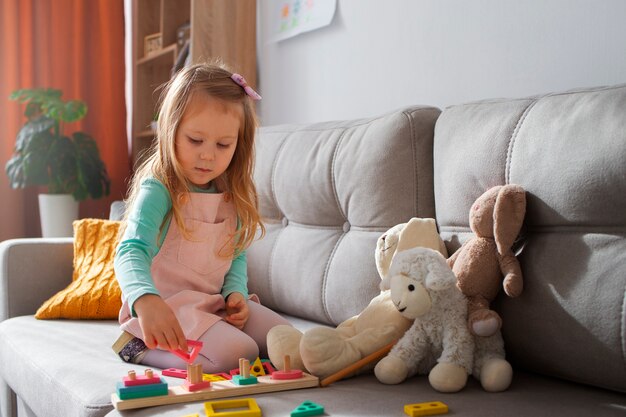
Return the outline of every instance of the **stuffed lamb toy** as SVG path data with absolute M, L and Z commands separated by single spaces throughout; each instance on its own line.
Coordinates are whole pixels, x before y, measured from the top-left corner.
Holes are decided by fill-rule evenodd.
M 465 386 L 470 373 L 477 377 L 486 391 L 497 392 L 507 389 L 512 379 L 512 368 L 505 358 L 504 345 L 500 332 L 490 337 L 472 336 L 467 326 L 467 299 L 458 288 L 456 277 L 439 252 L 426 248 L 413 248 L 396 254 L 388 273 L 381 283 L 381 289 L 390 288 L 391 298 L 397 309 L 406 317 L 414 320 L 413 324 L 396 344 L 388 355 L 375 366 L 375 374 L 381 383 L 396 384 L 415 374 L 428 374 L 431 386 L 439 392 L 457 392 Z
M 376 377 L 383 383 L 396 384 L 415 374 L 428 374 L 431 386 L 441 392 L 455 392 L 461 390 L 465 385 L 473 366 L 474 340 L 467 327 L 467 300 L 456 285 L 456 278 L 441 253 L 427 248 L 413 248 L 396 254 L 387 275 L 381 283 L 381 288 L 390 288 L 392 300 L 398 309 L 405 317 L 414 319 L 414 323 L 392 349 L 390 353 L 375 366 Z

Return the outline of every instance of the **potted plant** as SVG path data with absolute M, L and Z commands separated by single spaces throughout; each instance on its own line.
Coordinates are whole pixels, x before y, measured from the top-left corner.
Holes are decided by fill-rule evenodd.
M 17 134 L 14 153 L 6 165 L 6 171 L 12 188 L 24 188 L 30 186 L 46 186 L 48 195 L 42 194 L 39 197 L 43 236 L 72 236 L 71 221 L 78 218 L 78 202 L 90 197 L 96 199 L 108 195 L 110 191 L 110 180 L 104 162 L 101 160 L 96 142 L 90 135 L 77 131 L 68 136 L 64 135 L 64 124 L 80 120 L 87 114 L 87 105 L 80 100 L 62 101 L 62 91 L 55 89 L 38 89 L 21 89 L 13 92 L 9 98 L 26 104 L 25 110 L 26 122 Z M 48 215 L 45 206 L 48 199 L 61 204 L 60 213 Z M 43 221 L 49 217 L 53 223 L 52 228 Z M 69 218 L 69 231 L 67 221 L 61 220 L 62 216 Z M 55 226 L 61 225 L 59 231 Z

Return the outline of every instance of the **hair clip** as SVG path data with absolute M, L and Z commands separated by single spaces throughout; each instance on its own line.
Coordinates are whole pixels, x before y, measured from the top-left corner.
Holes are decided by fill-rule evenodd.
M 239 74 L 235 73 L 231 74 L 231 79 L 236 83 L 243 88 L 247 95 L 253 99 L 254 100 L 261 100 L 261 96 L 253 89 L 249 86 L 243 76 Z

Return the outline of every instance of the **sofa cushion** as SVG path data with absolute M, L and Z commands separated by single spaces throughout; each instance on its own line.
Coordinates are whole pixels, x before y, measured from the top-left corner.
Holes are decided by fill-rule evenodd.
M 323 323 L 337 324 L 360 312 L 379 291 L 380 278 L 375 268 L 374 253 L 376 239 L 391 226 L 408 221 L 412 217 L 434 217 L 432 179 L 432 136 L 435 122 L 440 112 L 437 108 L 419 106 L 399 110 L 383 116 L 369 119 L 311 124 L 305 126 L 287 125 L 261 128 L 257 139 L 255 176 L 262 215 L 267 224 L 267 235 L 248 250 L 250 290 L 258 294 L 265 305 L 286 313 Z
M 112 343 L 119 334 L 119 327 L 116 321 L 102 320 L 38 320 L 31 316 L 21 316 L 0 323 L 0 376 L 7 381 L 12 389 L 32 410 L 38 416 L 45 416 L 49 415 L 83 417 L 102 416 L 108 413 L 112 408 L 110 397 L 115 388 L 115 382 L 128 372 L 128 365 L 119 359 L 110 347 Z
M 626 85 L 612 87 L 581 90 L 517 100 L 493 100 L 453 106 L 443 111 L 436 124 L 434 150 L 434 178 L 436 211 L 441 233 L 451 253 L 470 236 L 468 221 L 469 208 L 477 197 L 492 186 L 508 183 L 520 184 L 527 190 L 526 241 L 519 258 L 525 281 L 525 289 L 520 297 L 512 299 L 501 294 L 495 304 L 503 317 L 503 333 L 508 354 L 514 363 L 532 370 L 594 385 L 626 391 L 626 312 L 625 308 L 626 262 Z

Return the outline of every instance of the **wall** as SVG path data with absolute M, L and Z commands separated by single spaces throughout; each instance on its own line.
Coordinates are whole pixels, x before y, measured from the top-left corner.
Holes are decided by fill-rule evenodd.
M 271 43 L 271 25 L 272 1 L 259 2 L 259 85 L 263 100 L 258 108 L 262 124 L 299 123 L 373 116 L 410 104 L 430 104 L 438 107 L 486 98 L 526 96 L 587 86 L 626 83 L 626 0 L 337 0 L 337 11 L 330 26 L 276 43 Z

